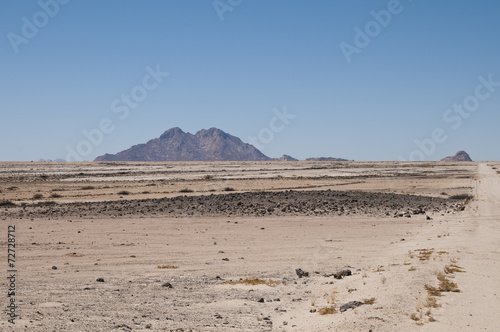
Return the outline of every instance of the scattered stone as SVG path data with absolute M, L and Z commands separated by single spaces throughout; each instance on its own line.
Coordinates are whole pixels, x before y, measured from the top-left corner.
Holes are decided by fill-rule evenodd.
M 97 278 L 96 281 L 99 282 L 105 282 L 103 278 Z
M 225 261 L 229 261 L 229 259 L 228 258 L 224 258 L 221 260 Z
M 334 278 L 338 279 L 342 279 L 347 276 L 351 276 L 352 274 L 351 270 L 347 269 L 345 270 L 343 270 L 339 272 L 338 273 L 333 275 Z
M 170 288 L 170 289 L 174 287 L 168 282 L 165 283 L 164 282 L 161 286 L 163 287 Z
M 260 303 L 264 303 L 265 302 L 264 298 L 261 298 L 256 302 Z
M 355 309 L 355 308 L 360 306 L 364 304 L 363 302 L 356 301 L 352 301 L 350 302 L 349 302 L 340 306 L 340 312 L 344 312 L 348 310 L 349 309 Z
M 306 272 L 301 269 L 302 268 L 297 268 L 295 271 L 298 277 L 300 278 L 304 277 L 308 277 L 309 276 L 309 272 Z
M 57 270 L 58 268 L 56 266 L 52 266 L 52 270 Z

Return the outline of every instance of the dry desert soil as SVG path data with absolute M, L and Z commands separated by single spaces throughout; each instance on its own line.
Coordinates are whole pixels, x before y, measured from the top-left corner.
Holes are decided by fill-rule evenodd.
M 500 302 L 500 163 L 305 162 L 295 162 L 49 163 L 0 163 L 0 217 L 3 225 L 0 240 L 3 258 L 1 283 L 2 312 L 0 331 L 414 331 L 498 331 Z M 8 266 L 8 249 L 15 249 L 14 266 Z M 16 304 L 14 324 L 9 323 L 12 298 Z M 15 270 L 14 295 L 12 289 L 9 270 Z

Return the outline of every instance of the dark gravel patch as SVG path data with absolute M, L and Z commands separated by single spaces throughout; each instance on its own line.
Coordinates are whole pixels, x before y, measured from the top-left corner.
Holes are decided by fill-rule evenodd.
M 451 212 L 458 209 L 460 204 L 442 198 L 384 193 L 377 193 L 357 191 L 297 191 L 236 193 L 200 196 L 181 196 L 170 198 L 113 201 L 78 203 L 43 205 L 29 205 L 24 207 L 4 209 L 0 213 L 0 217 L 7 218 L 23 218 L 46 217 L 50 218 L 73 217 L 115 217 L 138 216 L 171 216 L 175 217 L 198 216 L 278 216 L 301 215 L 351 215 L 362 214 L 391 217 L 397 216 L 406 217 L 419 214 Z

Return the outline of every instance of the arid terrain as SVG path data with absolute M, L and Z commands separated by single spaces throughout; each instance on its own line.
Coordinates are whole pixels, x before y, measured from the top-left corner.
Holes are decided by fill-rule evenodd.
M 184 162 L 0 163 L 0 217 L 4 226 L 0 241 L 4 257 L 1 331 L 380 331 L 498 331 L 500 299 L 500 163 L 478 163 L 324 162 L 314 161 L 270 162 Z M 9 268 L 7 262 L 8 226 L 15 226 L 16 250 L 16 313 L 15 326 L 8 322 Z

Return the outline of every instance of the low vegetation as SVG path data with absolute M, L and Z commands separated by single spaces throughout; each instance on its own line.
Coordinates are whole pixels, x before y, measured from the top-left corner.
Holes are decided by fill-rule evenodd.
M 330 307 L 325 307 L 318 310 L 318 312 L 321 316 L 322 315 L 334 314 L 338 312 L 335 306 L 328 306 Z
M 32 198 L 36 200 L 41 199 L 44 197 L 42 194 L 34 194 Z
M 241 279 L 237 281 L 228 281 L 224 282 L 224 284 L 237 285 L 237 284 L 248 285 L 266 285 L 271 287 L 275 287 L 283 283 L 280 281 L 267 280 L 255 278 L 253 279 Z
M 127 191 L 124 190 L 117 193 L 119 195 L 130 195 L 130 193 L 131 192 Z
M 168 265 L 158 265 L 157 268 L 160 269 L 178 269 L 178 266 Z
M 181 193 L 191 193 L 195 191 L 193 190 L 188 188 L 184 188 L 178 191 Z
M 79 189 L 82 190 L 92 190 L 97 189 L 93 186 L 83 186 Z
M 11 201 L 7 200 L 1 200 L 0 202 L 0 206 L 3 207 L 7 207 L 16 206 L 16 204 Z
M 363 303 L 369 305 L 371 305 L 375 303 L 376 299 L 375 297 L 371 297 L 373 298 L 365 299 L 364 298 Z

